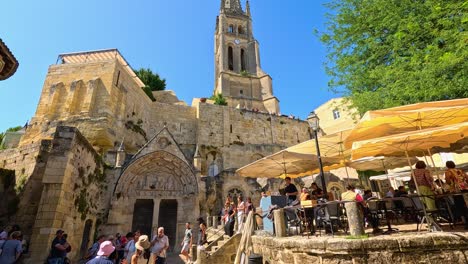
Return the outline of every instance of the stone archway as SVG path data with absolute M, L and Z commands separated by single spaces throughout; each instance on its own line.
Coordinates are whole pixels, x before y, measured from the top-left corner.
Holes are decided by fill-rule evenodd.
M 183 237 L 185 222 L 194 222 L 199 215 L 198 182 L 192 167 L 188 162 L 173 154 L 163 150 L 157 150 L 141 156 L 136 159 L 127 166 L 117 180 L 112 199 L 107 225 L 109 232 L 116 233 L 116 232 L 125 233 L 131 230 L 132 226 L 138 226 L 134 219 L 140 219 L 134 216 L 136 203 L 144 200 L 148 201 L 146 205 L 153 205 L 151 225 L 151 229 L 154 235 L 159 223 L 167 223 L 168 219 L 164 221 L 160 221 L 163 216 L 159 214 L 161 201 L 168 200 L 175 200 L 177 205 L 177 212 L 173 214 L 175 219 L 169 219 L 169 221 L 176 223 L 175 231 L 176 237 L 170 244 L 178 246 Z M 142 210 L 147 212 L 151 210 Z

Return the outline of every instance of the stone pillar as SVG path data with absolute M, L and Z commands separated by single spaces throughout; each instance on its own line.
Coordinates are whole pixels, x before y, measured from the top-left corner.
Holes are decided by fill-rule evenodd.
M 365 234 L 364 225 L 364 220 L 363 216 L 362 211 L 359 207 L 357 202 L 346 202 L 348 203 L 344 203 L 346 210 L 350 234 L 350 235 L 355 236 L 360 236 Z
M 207 228 L 212 226 L 212 220 L 211 222 L 212 218 L 207 214 L 206 221 Z
M 213 227 L 217 229 L 218 227 L 218 216 L 214 216 L 213 215 L 212 220 Z
M 197 248 L 198 248 L 196 244 L 194 244 L 196 243 L 192 244 L 191 253 L 191 259 L 193 263 L 197 263 L 197 256 L 198 252 Z
M 203 264 L 207 263 L 206 257 L 207 257 L 205 250 L 203 250 L 197 247 L 197 258 L 195 263 L 199 264 Z
M 281 207 L 281 209 L 275 210 L 273 211 L 274 215 L 274 226 L 276 237 L 285 237 L 286 235 L 286 225 L 284 211 Z

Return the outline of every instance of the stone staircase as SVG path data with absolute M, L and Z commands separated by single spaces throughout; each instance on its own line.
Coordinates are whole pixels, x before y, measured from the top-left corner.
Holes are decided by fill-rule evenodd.
M 198 256 L 196 263 L 200 264 L 211 263 L 233 263 L 241 237 L 241 234 L 237 234 L 231 237 L 225 234 L 223 227 L 219 226 L 220 227 L 211 227 L 207 229 L 207 239 L 210 243 L 209 244 L 204 251 L 198 250 L 197 254 Z

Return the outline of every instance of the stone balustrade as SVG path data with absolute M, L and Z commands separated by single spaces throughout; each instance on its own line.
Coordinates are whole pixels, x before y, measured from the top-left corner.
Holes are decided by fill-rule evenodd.
M 352 239 L 325 237 L 315 238 L 297 237 L 278 237 L 252 236 L 254 252 L 263 256 L 264 264 L 270 264 L 319 263 L 324 264 L 339 263 L 343 264 L 364 263 L 382 264 L 389 263 L 468 263 L 468 233 L 451 233 L 446 232 L 442 233 L 404 234 L 374 237 L 365 239 Z

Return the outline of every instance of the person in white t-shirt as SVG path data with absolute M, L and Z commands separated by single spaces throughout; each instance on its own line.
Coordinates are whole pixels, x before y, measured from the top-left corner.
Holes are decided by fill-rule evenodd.
M 166 252 L 169 247 L 169 241 L 168 237 L 164 234 L 164 227 L 160 227 L 159 226 L 157 235 L 154 236 L 152 241 L 151 242 L 151 256 L 153 260 L 154 261 L 150 263 L 162 264 L 166 264 Z

